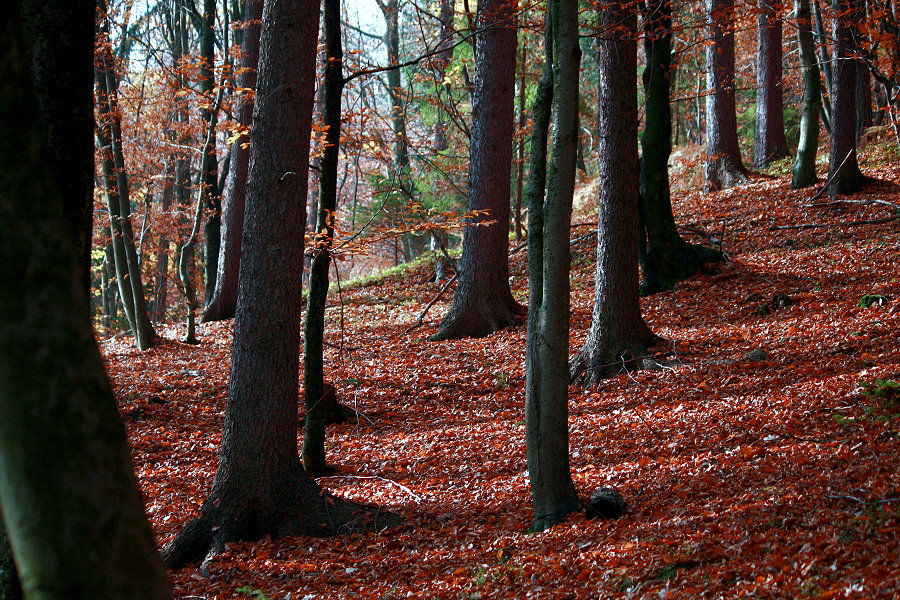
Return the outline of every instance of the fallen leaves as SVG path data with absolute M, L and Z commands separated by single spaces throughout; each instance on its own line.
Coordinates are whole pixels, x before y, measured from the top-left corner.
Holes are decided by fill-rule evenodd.
M 527 534 L 530 501 L 524 451 L 524 325 L 483 339 L 430 343 L 425 328 L 402 335 L 442 283 L 424 283 L 421 274 L 394 277 L 363 289 L 344 290 L 345 309 L 329 311 L 327 335 L 335 345 L 351 340 L 352 349 L 329 348 L 326 365 L 343 402 L 358 412 L 349 423 L 329 429 L 328 459 L 339 471 L 320 482 L 339 496 L 374 503 L 405 514 L 408 521 L 396 530 L 328 539 L 292 538 L 236 544 L 213 561 L 208 578 L 191 568 L 171 574 L 177 598 L 248 598 L 247 589 L 272 598 L 727 598 L 887 598 L 900 596 L 900 445 L 896 420 L 870 419 L 860 384 L 900 373 L 900 314 L 892 310 L 900 298 L 900 235 L 894 222 L 846 228 L 844 221 L 877 220 L 891 211 L 882 203 L 805 208 L 812 191 L 791 191 L 784 180 L 754 180 L 736 191 L 676 199 L 682 222 L 725 224 L 725 250 L 733 260 L 714 274 L 693 278 L 672 291 L 641 300 L 651 328 L 670 341 L 676 362 L 659 370 L 619 375 L 592 389 L 571 388 L 571 465 L 576 486 L 585 500 L 598 486 L 619 489 L 631 508 L 617 521 L 592 521 L 578 515 L 545 533 Z M 141 354 L 120 338 L 102 345 L 134 450 L 135 463 L 158 539 L 164 543 L 198 511 L 215 471 L 227 386 L 231 325 L 227 323 L 200 326 L 201 346 L 180 345 L 175 327 L 160 328 L 163 343 Z M 579 245 L 573 294 L 573 350 L 580 346 L 590 318 L 592 287 L 590 245 Z M 760 316 L 746 299 L 754 293 L 762 300 L 784 293 L 796 302 Z M 511 264 L 518 295 L 526 285 L 524 255 L 518 253 Z M 769 224 L 797 224 L 812 218 L 830 227 L 805 230 L 769 230 Z M 865 196 L 896 202 L 896 192 L 882 185 Z M 886 297 L 886 305 L 858 306 L 867 293 Z M 757 363 L 742 358 L 754 349 L 765 350 L 765 359 Z M 451 297 L 447 297 L 431 312 L 432 328 Z M 900 167 L 884 175 L 900 182 Z

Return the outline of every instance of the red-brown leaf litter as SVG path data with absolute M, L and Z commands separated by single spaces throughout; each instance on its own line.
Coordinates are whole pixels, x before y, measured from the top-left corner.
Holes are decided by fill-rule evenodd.
M 789 190 L 789 178 L 756 176 L 738 188 L 711 194 L 691 193 L 674 198 L 677 219 L 693 242 L 719 238 L 730 262 L 641 302 L 650 328 L 669 341 L 659 369 L 620 374 L 594 389 L 570 389 L 571 468 L 577 488 L 585 501 L 598 486 L 619 489 L 631 508 L 622 519 L 602 521 L 578 515 L 544 533 L 528 534 L 531 517 L 524 444 L 524 325 L 480 339 L 427 342 L 449 304 L 449 293 L 429 311 L 425 326 L 404 333 L 443 284 L 427 282 L 428 267 L 343 291 L 343 310 L 332 293 L 328 311 L 326 370 L 342 401 L 359 412 L 351 422 L 328 429 L 328 460 L 338 471 L 318 483 L 342 497 L 376 504 L 407 517 L 402 527 L 374 534 L 265 540 L 234 545 L 213 561 L 208 576 L 191 567 L 170 574 L 177 598 L 188 599 L 618 598 L 899 598 L 900 590 L 900 406 L 879 402 L 868 385 L 900 374 L 900 165 L 872 156 L 862 169 L 881 180 L 843 202 L 812 198 L 817 190 Z M 160 328 L 161 343 L 142 354 L 123 336 L 101 343 L 134 449 L 135 464 L 159 543 L 164 544 L 195 514 L 208 493 L 216 465 L 227 392 L 232 325 L 231 321 L 199 327 L 200 346 L 183 345 L 181 327 Z M 572 353 L 580 347 L 590 322 L 595 237 L 585 237 L 573 244 Z M 512 258 L 514 293 L 523 303 L 528 293 L 524 250 Z M 882 296 L 866 309 L 858 305 L 865 294 Z

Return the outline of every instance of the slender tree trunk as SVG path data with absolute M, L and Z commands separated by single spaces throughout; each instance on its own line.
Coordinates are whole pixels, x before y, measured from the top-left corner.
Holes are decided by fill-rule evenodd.
M 646 64 L 643 74 L 645 98 L 645 127 L 641 136 L 642 158 L 640 162 L 640 215 L 641 219 L 640 250 L 641 271 L 643 275 L 641 291 L 644 295 L 670 289 L 678 282 L 695 274 L 704 264 L 721 261 L 721 253 L 702 246 L 689 244 L 678 234 L 670 196 L 668 162 L 671 151 L 672 119 L 670 89 L 672 78 L 672 30 L 671 3 L 667 0 L 648 0 L 644 15 L 644 44 Z
M 803 99 L 798 147 L 792 173 L 791 188 L 797 189 L 814 185 L 817 181 L 815 166 L 819 134 L 819 119 L 821 99 L 821 83 L 817 60 L 816 60 L 809 0 L 795 0 L 798 44 L 803 78 Z
M 529 270 L 535 279 L 530 283 L 529 318 L 526 357 L 526 431 L 529 478 L 534 512 L 532 531 L 542 531 L 562 521 L 566 515 L 578 509 L 579 504 L 569 467 L 568 422 L 568 401 L 569 291 L 571 211 L 574 192 L 578 131 L 579 66 L 581 53 L 578 41 L 578 19 L 577 2 L 551 0 L 548 12 L 545 71 L 535 108 L 535 133 L 532 143 L 533 154 L 545 154 L 548 95 L 553 95 L 553 148 L 545 199 L 542 188 L 531 187 L 529 195 L 538 217 L 530 221 L 529 241 L 538 240 L 539 244 L 529 248 Z M 547 80 L 552 68 L 552 90 L 548 90 Z
M 118 284 L 128 320 L 138 349 L 145 350 L 152 346 L 154 333 L 149 317 L 131 224 L 129 183 L 124 161 L 117 96 L 117 79 L 108 40 L 108 26 L 105 13 L 105 5 L 102 5 L 99 23 L 100 42 L 95 75 L 98 113 L 96 134 L 102 162 L 103 178 L 114 241 L 114 253 Z
M 477 20 L 479 30 L 475 52 L 476 68 L 473 106 L 467 210 L 488 210 L 488 215 L 475 218 L 473 222 L 496 221 L 491 225 L 470 226 L 465 229 L 459 281 L 451 308 L 432 339 L 439 340 L 484 336 L 515 324 L 523 309 L 512 296 L 509 285 L 508 243 L 515 83 L 516 43 L 516 17 L 514 4 L 501 0 L 484 0 L 479 4 Z
M 514 233 L 516 242 L 520 242 L 523 236 L 522 209 L 525 172 L 525 146 L 524 141 L 518 147 L 516 175 L 516 187 L 515 202 L 513 214 Z M 527 122 L 526 105 L 526 96 L 527 44 L 521 44 L 519 51 L 518 114 L 518 129 L 523 136 Z
M 218 183 L 218 161 L 216 153 L 215 134 L 210 140 L 209 136 L 202 149 L 205 168 L 200 174 L 201 196 L 207 216 L 204 228 L 204 260 L 205 304 L 211 301 L 215 287 L 221 238 L 221 202 Z M 201 91 L 205 98 L 201 112 L 201 117 L 208 129 L 217 119 L 218 105 L 213 106 L 212 98 L 215 86 L 215 45 L 216 0 L 203 0 L 203 25 L 200 42 L 200 58 L 201 62 L 200 77 Z
M 735 65 L 733 24 L 734 20 L 734 0 L 705 0 L 708 13 L 709 33 L 713 43 L 706 49 L 706 85 L 708 90 L 706 100 L 707 134 L 706 189 L 717 190 L 734 186 L 745 180 L 746 174 L 741 158 L 737 132 L 735 97 Z
M 830 104 L 829 99 L 833 89 L 833 76 L 831 66 L 832 61 L 828 51 L 828 46 L 829 40 L 825 33 L 823 17 L 818 0 L 811 0 L 812 11 L 815 19 L 813 24 L 814 28 L 816 41 L 815 46 L 819 49 L 820 57 L 820 62 L 825 83 L 824 87 L 820 86 L 822 98 L 819 104 L 822 123 L 829 136 L 831 135 L 831 121 Z
M 221 231 L 221 242 L 218 259 L 216 283 L 212 299 L 208 302 L 201 320 L 205 322 L 222 320 L 234 317 L 238 290 L 239 270 L 245 214 L 246 190 L 250 153 L 248 134 L 238 136 L 232 145 L 231 158 L 225 187 Z M 252 91 L 241 94 L 236 110 L 237 123 L 248 133 L 251 127 L 259 57 L 260 23 L 264 0 L 246 0 L 244 15 L 245 28 L 243 32 L 242 43 L 241 72 L 239 76 L 239 88 Z
M 324 343 L 325 314 L 334 231 L 334 215 L 337 205 L 337 176 L 342 118 L 341 111 L 341 100 L 344 86 L 340 21 L 340 0 L 324 0 L 323 35 L 326 55 L 325 60 L 323 109 L 324 125 L 326 129 L 325 148 L 320 162 L 318 216 L 316 227 L 315 246 L 311 249 L 313 256 L 310 277 L 304 340 L 304 379 L 306 416 L 302 455 L 304 469 L 312 476 L 320 476 L 326 473 L 325 439 L 327 410 L 328 406 L 325 402 L 324 361 L 323 357 Z
M 221 552 L 229 541 L 300 535 L 330 535 L 340 531 L 363 530 L 376 525 L 374 512 L 327 494 L 304 472 L 297 449 L 297 418 L 302 265 L 305 210 L 319 12 L 317 0 L 268 0 L 264 7 L 257 103 L 251 138 L 252 157 L 250 165 L 244 239 L 226 420 L 217 472 L 210 493 L 200 512 L 163 551 L 166 562 L 173 569 Z
M 156 259 L 157 272 L 154 291 L 153 310 L 153 317 L 156 322 L 164 322 L 166 317 L 168 290 L 169 240 L 164 228 L 160 233 Z M 164 215 L 168 214 L 172 207 L 174 191 L 175 161 L 170 157 L 166 164 L 164 181 L 160 204 L 160 210 Z
M 829 158 L 829 174 L 830 182 L 828 192 L 832 196 L 856 193 L 861 189 L 865 180 L 858 166 L 856 152 L 856 61 L 853 57 L 856 51 L 850 20 L 855 13 L 854 0 L 834 0 L 833 8 L 837 16 L 835 20 L 833 32 L 833 86 L 831 97 L 832 131 Z
M 591 326 L 584 344 L 570 364 L 572 380 L 588 385 L 595 384 L 605 377 L 644 366 L 648 347 L 657 341 L 640 314 L 638 270 L 639 232 L 639 183 L 637 119 L 636 9 L 613 5 L 600 11 L 600 27 L 608 33 L 598 40 L 599 92 L 598 96 L 599 136 L 599 220 L 594 302 Z
M 441 25 L 439 47 L 441 51 L 433 60 L 435 76 L 435 86 L 438 90 L 442 89 L 449 95 L 450 85 L 445 83 L 446 71 L 450 64 L 453 55 L 454 9 L 454 0 L 440 0 L 440 7 L 439 18 Z M 434 126 L 433 149 L 436 153 L 445 151 L 450 146 L 446 137 L 446 116 L 444 108 L 438 105 L 437 118 Z
M 756 101 L 756 121 L 754 151 L 754 167 L 764 168 L 774 161 L 789 156 L 788 146 L 785 134 L 783 115 L 782 62 L 782 23 L 780 13 L 781 7 L 771 5 L 772 0 L 760 0 L 759 5 Z
M 46 89 L 36 84 L 31 62 L 36 48 L 57 42 L 60 36 L 73 35 L 68 57 L 55 65 L 68 71 L 71 79 L 66 115 L 78 122 L 91 118 L 92 36 L 95 3 L 78 1 L 61 7 L 43 2 L 15 1 L 0 23 L 0 81 L 0 122 L 4 122 L 4 135 L 0 137 L 0 281 L 17 283 L 0 287 L 0 498 L 3 521 L 26 598 L 38 600 L 84 600 L 100 598 L 165 599 L 171 596 L 143 507 L 125 435 L 92 332 L 80 243 L 87 231 L 75 232 L 70 218 L 93 206 L 81 186 L 60 185 L 53 171 L 60 168 L 51 158 L 60 154 L 47 130 L 38 109 Z M 77 144 L 65 146 L 81 154 L 69 163 L 91 165 L 93 154 L 89 135 L 78 135 Z M 59 28 L 33 16 L 58 10 L 68 13 L 68 19 Z
M 402 176 L 409 164 L 408 142 L 406 132 L 406 118 L 400 69 L 390 69 L 386 74 L 388 93 L 391 105 L 391 121 L 394 137 L 393 143 L 394 151 L 394 166 Z M 386 0 L 379 4 L 385 20 L 386 30 L 384 40 L 387 50 L 388 65 L 399 65 L 399 17 L 400 9 L 398 0 Z

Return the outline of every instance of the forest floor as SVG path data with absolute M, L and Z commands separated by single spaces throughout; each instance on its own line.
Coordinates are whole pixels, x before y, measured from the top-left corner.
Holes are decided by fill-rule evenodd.
M 621 491 L 631 510 L 618 520 L 591 520 L 580 514 L 544 533 L 527 534 L 531 519 L 524 437 L 524 325 L 478 340 L 426 342 L 448 305 L 450 294 L 430 310 L 424 326 L 405 332 L 442 284 L 427 282 L 427 268 L 343 292 L 343 308 L 331 297 L 328 334 L 326 366 L 343 402 L 360 412 L 358 419 L 329 429 L 329 460 L 339 471 L 318 483 L 342 497 L 376 504 L 406 516 L 406 524 L 386 532 L 323 539 L 295 538 L 235 544 L 213 562 L 208 576 L 191 567 L 171 574 L 177 599 L 482 598 L 591 599 L 602 598 L 899 598 L 900 590 L 900 397 L 874 385 L 877 380 L 900 379 L 900 229 L 897 208 L 876 201 L 900 204 L 900 164 L 871 155 L 863 168 L 882 179 L 845 203 L 808 207 L 816 189 L 792 191 L 788 179 L 757 176 L 738 188 L 713 194 L 692 193 L 674 198 L 679 222 L 721 237 L 730 261 L 665 293 L 642 299 L 643 314 L 652 329 L 666 339 L 673 364 L 659 370 L 623 373 L 594 389 L 570 388 L 571 467 L 577 489 L 585 501 L 598 486 Z M 134 450 L 134 460 L 159 543 L 166 543 L 198 509 L 211 487 L 224 416 L 232 323 L 200 326 L 200 346 L 180 344 L 181 327 L 160 328 L 161 344 L 140 354 L 121 336 L 102 344 Z M 580 347 L 590 322 L 595 237 L 574 242 L 572 352 Z M 528 292 L 524 250 L 512 256 L 513 293 L 523 302 Z M 867 294 L 883 297 L 865 309 L 859 303 Z M 771 300 L 781 293 L 792 303 Z

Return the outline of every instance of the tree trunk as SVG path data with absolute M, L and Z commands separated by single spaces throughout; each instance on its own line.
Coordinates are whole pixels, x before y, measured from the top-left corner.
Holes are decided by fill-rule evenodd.
M 221 242 L 218 259 L 216 281 L 212 299 L 208 302 L 200 321 L 207 322 L 228 319 L 234 317 L 238 290 L 239 270 L 245 214 L 246 190 L 250 156 L 249 135 L 242 134 L 233 142 L 228 177 L 226 181 L 221 228 Z M 259 58 L 260 24 L 264 0 L 246 0 L 244 19 L 246 26 L 243 32 L 242 45 L 241 70 L 238 86 L 244 90 L 255 90 Z M 237 123 L 249 134 L 254 108 L 254 94 L 245 92 L 241 96 L 236 108 Z
M 795 0 L 798 44 L 803 78 L 803 99 L 799 139 L 796 157 L 792 170 L 792 190 L 814 185 L 817 181 L 815 163 L 818 147 L 820 106 L 821 102 L 821 81 L 815 51 L 809 0 Z
M 734 0 L 706 0 L 710 37 L 713 43 L 706 48 L 706 85 L 707 89 L 706 106 L 707 130 L 706 187 L 709 191 L 732 187 L 744 181 L 746 174 L 741 158 L 738 142 L 735 101 L 735 64 L 733 24 L 734 20 Z
M 440 0 L 439 20 L 441 24 L 439 47 L 442 51 L 433 58 L 435 86 L 438 90 L 442 88 L 449 94 L 450 88 L 449 84 L 444 83 L 447 69 L 450 65 L 453 53 L 454 11 L 454 0 Z M 449 146 L 446 136 L 446 127 L 447 119 L 442 106 L 438 106 L 433 138 L 433 150 L 437 153 L 447 150 Z
M 861 189 L 865 179 L 858 166 L 856 152 L 856 61 L 853 57 L 856 51 L 850 20 L 855 11 L 854 0 L 834 0 L 833 9 L 838 16 L 835 20 L 833 32 L 833 87 L 831 94 L 832 131 L 829 158 L 829 175 L 830 181 L 828 193 L 832 196 L 856 193 Z
M 325 437 L 328 405 L 323 400 L 325 396 L 324 363 L 323 359 L 325 314 L 334 231 L 334 215 L 337 205 L 337 177 L 342 119 L 341 101 L 344 84 L 343 73 L 343 57 L 340 26 L 340 0 L 324 0 L 323 29 L 323 42 L 325 46 L 323 116 L 326 131 L 325 146 L 320 163 L 318 213 L 314 248 L 309 249 L 313 254 L 310 277 L 304 340 L 304 380 L 306 413 L 302 455 L 304 469 L 312 477 L 326 474 Z
M 869 127 L 872 127 L 874 122 L 872 109 L 873 101 L 870 72 L 864 61 L 858 60 L 856 63 L 857 76 L 856 99 L 856 130 L 857 142 L 863 137 Z
M 268 0 L 264 9 L 257 101 L 251 138 L 252 156 L 249 175 L 245 232 L 226 418 L 218 467 L 211 491 L 200 512 L 163 551 L 166 562 L 172 569 L 220 552 L 228 541 L 297 535 L 326 535 L 378 526 L 373 512 L 325 493 L 304 471 L 296 448 L 301 299 L 300 295 L 309 157 L 319 6 L 317 0 Z
M 2 509 L 0 505 L 0 600 L 22 600 L 22 590 L 14 560 L 3 520 Z
M 474 218 L 472 222 L 495 221 L 492 225 L 469 226 L 465 229 L 460 277 L 452 305 L 432 340 L 456 339 L 466 337 L 483 337 L 501 329 L 515 325 L 523 310 L 512 296 L 509 285 L 508 241 L 514 108 L 516 49 L 516 17 L 514 4 L 501 0 L 482 0 L 478 8 L 477 22 L 480 32 L 477 38 L 475 51 L 476 67 L 473 104 L 467 211 L 484 210 L 489 214 Z
M 102 162 L 104 187 L 114 240 L 114 253 L 118 284 L 128 320 L 138 349 L 145 350 L 152 346 L 155 333 L 150 322 L 136 250 L 131 222 L 130 194 L 127 172 L 125 167 L 117 95 L 117 79 L 109 42 L 108 24 L 105 12 L 105 3 L 101 3 L 97 67 L 95 74 L 98 113 L 96 134 Z
M 100 598 L 169 599 L 168 585 L 144 510 L 125 435 L 93 335 L 84 280 L 81 241 L 88 231 L 74 232 L 71 217 L 91 208 L 91 203 L 81 186 L 60 185 L 54 172 L 61 167 L 52 160 L 59 155 L 37 109 L 46 89 L 35 85 L 31 69 L 34 49 L 58 42 L 61 37 L 94 28 L 94 2 L 74 2 L 64 8 L 69 18 L 57 27 L 33 16 L 59 9 L 44 2 L 15 2 L 0 24 L 0 79 L 6 83 L 0 95 L 0 119 L 5 125 L 0 150 L 0 281 L 17 283 L 0 287 L 0 435 L 0 506 L 25 598 L 44 600 L 83 600 Z M 67 90 L 67 114 L 78 123 L 91 118 L 92 37 L 80 36 L 56 66 L 67 70 L 73 87 Z M 93 153 L 90 138 L 79 136 L 77 145 L 64 145 L 80 155 L 68 157 L 69 164 L 91 165 Z
M 216 153 L 216 139 L 214 134 L 211 139 L 207 137 L 206 143 L 202 149 L 205 169 L 200 173 L 201 197 L 207 216 L 204 228 L 204 262 L 205 304 L 210 302 L 214 293 L 221 236 L 221 200 L 218 187 L 218 161 Z M 216 0 L 204 0 L 201 37 L 200 42 L 200 88 L 204 98 L 200 116 L 208 128 L 217 120 L 218 104 L 212 102 L 215 80 L 214 62 L 215 58 L 214 44 L 215 38 Z
M 166 315 L 168 288 L 169 241 L 164 229 L 160 233 L 156 259 L 156 277 L 153 300 L 153 320 L 157 322 L 164 322 Z M 166 163 L 160 206 L 160 211 L 166 215 L 171 210 L 174 194 L 175 161 L 170 156 Z
M 394 136 L 393 144 L 394 148 L 394 164 L 403 182 L 403 175 L 409 164 L 408 142 L 406 132 L 405 106 L 403 100 L 403 92 L 400 69 L 389 69 L 386 74 L 388 93 L 391 105 L 391 123 Z M 385 0 L 383 3 L 379 3 L 386 25 L 384 40 L 387 50 L 388 65 L 399 65 L 399 17 L 400 9 L 398 0 Z M 405 190 L 407 185 L 401 184 Z
M 94 185 L 93 174 L 93 158 L 81 151 L 83 144 L 92 144 L 94 126 L 93 113 L 74 113 L 70 108 L 73 102 L 93 101 L 92 91 L 84 87 L 78 79 L 82 73 L 66 68 L 74 54 L 85 50 L 84 39 L 95 40 L 95 27 L 85 30 L 85 21 L 75 16 L 90 3 L 84 0 L 76 2 L 50 3 L 23 2 L 22 7 L 31 44 L 34 88 L 38 96 L 40 118 L 48 136 L 50 159 L 55 166 L 51 173 L 69 201 L 64 208 L 67 221 L 78 249 L 86 293 L 90 292 L 90 281 L 93 210 L 92 197 Z M 55 37 L 40 35 L 41 31 L 55 31 Z M 73 97 L 76 93 L 89 95 L 89 99 Z
M 723 258 L 720 252 L 684 241 L 678 233 L 670 197 L 668 162 L 671 151 L 672 118 L 670 92 L 672 65 L 672 30 L 671 5 L 668 0 L 649 0 L 644 16 L 644 47 L 647 60 L 643 75 L 645 98 L 645 126 L 641 137 L 642 157 L 640 161 L 640 214 L 641 218 L 640 249 L 641 271 L 643 275 L 641 291 L 644 295 L 670 289 L 678 282 L 693 275 L 706 263 L 717 262 Z
M 599 220 L 594 303 L 591 326 L 584 345 L 570 364 L 571 379 L 591 386 L 606 377 L 643 366 L 647 356 L 647 348 L 658 340 L 644 322 L 640 314 L 638 268 L 639 230 L 639 203 L 637 113 L 636 15 L 633 10 L 612 5 L 600 12 L 601 28 L 610 32 L 598 40 L 599 194 Z
M 528 468 L 534 514 L 531 531 L 542 531 L 562 521 L 566 515 L 578 509 L 579 504 L 569 467 L 568 422 L 568 385 L 570 230 L 578 135 L 578 112 L 580 49 L 578 41 L 578 15 L 576 2 L 551 0 L 548 11 L 546 41 L 546 61 L 535 107 L 535 134 L 532 140 L 532 150 L 539 169 L 546 150 L 548 104 L 551 96 L 553 103 L 553 148 L 545 201 L 542 187 L 533 186 L 529 191 L 530 204 L 536 214 L 529 222 L 529 240 L 540 242 L 529 246 L 530 295 L 526 360 L 526 428 Z M 552 90 L 548 85 L 552 68 Z
M 757 69 L 755 139 L 754 144 L 754 167 L 764 168 L 774 161 L 789 156 L 787 141 L 785 135 L 783 113 L 782 62 L 782 21 L 778 9 L 767 0 L 759 0 Z

